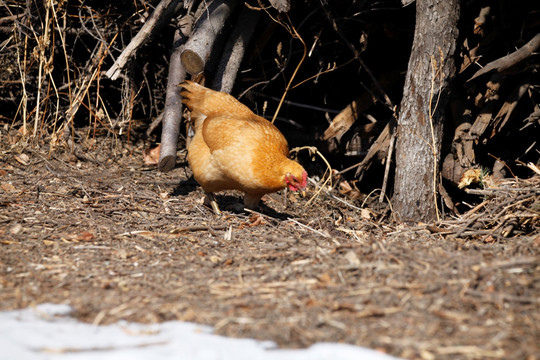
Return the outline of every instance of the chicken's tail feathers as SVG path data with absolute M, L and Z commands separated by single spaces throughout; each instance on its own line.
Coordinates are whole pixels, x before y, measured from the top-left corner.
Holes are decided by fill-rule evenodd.
M 180 93 L 182 97 L 182 103 L 186 105 L 190 111 L 204 115 L 208 117 L 224 115 L 224 114 L 242 116 L 251 116 L 253 113 L 248 107 L 241 103 L 229 94 L 212 90 L 189 80 L 186 80 L 179 84 L 182 89 Z

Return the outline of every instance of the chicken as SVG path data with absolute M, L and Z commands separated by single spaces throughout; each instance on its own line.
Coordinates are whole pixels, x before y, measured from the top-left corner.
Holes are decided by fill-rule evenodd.
M 244 206 L 249 209 L 257 209 L 262 196 L 287 187 L 292 191 L 304 191 L 307 184 L 307 173 L 299 163 L 288 158 L 289 152 L 288 144 L 284 136 L 272 123 L 261 117 L 256 115 L 246 106 L 228 94 L 211 90 L 191 81 L 185 81 L 180 84 L 182 101 L 190 111 L 195 133 L 188 147 L 188 161 L 196 180 L 210 198 L 212 207 L 215 213 L 220 213 L 213 193 L 224 190 L 238 190 L 244 192 Z

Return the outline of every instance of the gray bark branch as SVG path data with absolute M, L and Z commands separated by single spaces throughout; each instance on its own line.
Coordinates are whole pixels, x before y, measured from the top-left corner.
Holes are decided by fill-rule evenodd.
M 244 7 L 223 51 L 223 55 L 219 64 L 217 72 L 214 78 L 212 89 L 230 93 L 234 85 L 237 74 L 245 53 L 246 48 L 252 35 L 259 18 L 259 12 Z
M 497 72 L 501 72 L 515 65 L 529 57 L 535 51 L 540 47 L 540 33 L 534 37 L 526 44 L 519 49 L 512 53 L 496 60 L 491 62 L 484 67 L 480 70 L 475 73 L 468 81 L 470 81 L 480 76 L 493 70 L 496 70 Z
M 176 30 L 174 38 L 173 49 L 170 59 L 165 105 L 163 115 L 160 154 L 158 169 L 165 172 L 173 169 L 176 162 L 176 156 L 179 132 L 182 118 L 182 103 L 179 89 L 177 85 L 185 79 L 186 73 L 181 63 L 180 59 L 183 48 L 192 27 L 192 19 L 190 15 L 185 15 L 179 23 L 180 28 Z

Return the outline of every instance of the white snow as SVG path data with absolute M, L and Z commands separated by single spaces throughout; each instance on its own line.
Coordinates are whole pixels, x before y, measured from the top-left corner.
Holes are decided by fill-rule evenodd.
M 0 358 L 4 360 L 81 360 L 86 359 L 113 360 L 167 360 L 171 359 L 208 360 L 323 360 L 331 359 L 342 360 L 391 360 L 396 358 L 373 350 L 351 345 L 332 343 L 318 343 L 306 349 L 279 349 L 273 342 L 248 339 L 234 339 L 212 334 L 212 327 L 176 321 L 150 325 L 122 322 L 107 326 L 96 326 L 80 322 L 69 316 L 71 309 L 68 305 L 41 304 L 34 308 L 5 312 L 0 312 Z

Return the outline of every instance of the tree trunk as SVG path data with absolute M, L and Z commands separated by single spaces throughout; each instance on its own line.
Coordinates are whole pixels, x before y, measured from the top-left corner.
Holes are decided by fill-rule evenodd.
M 396 150 L 396 173 L 393 202 L 393 209 L 402 221 L 432 221 L 438 218 L 437 191 L 439 180 L 439 168 L 440 152 L 446 108 L 449 98 L 450 84 L 456 73 L 454 58 L 458 33 L 457 25 L 460 11 L 460 0 L 416 0 L 416 24 L 413 45 L 409 61 L 400 113 L 398 120 Z

